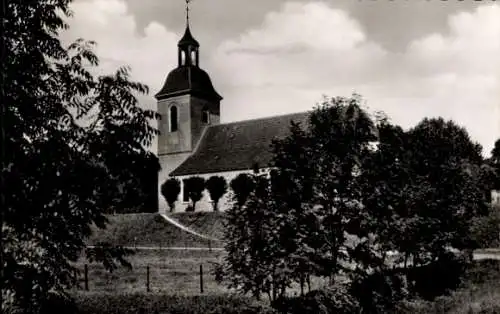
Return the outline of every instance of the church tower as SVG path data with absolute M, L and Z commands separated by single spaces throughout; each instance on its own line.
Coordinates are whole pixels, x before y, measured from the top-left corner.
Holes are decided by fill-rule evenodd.
M 178 66 L 169 73 L 162 88 L 155 96 L 157 103 L 157 111 L 161 117 L 159 124 L 158 150 L 157 152 L 161 167 L 158 178 L 159 190 L 159 210 L 163 211 L 168 207 L 161 193 L 160 185 L 168 178 L 168 174 L 181 164 L 195 149 L 202 136 L 205 129 L 211 125 L 218 124 L 220 120 L 220 102 L 222 98 L 215 90 L 208 74 L 200 68 L 199 51 L 200 45 L 191 33 L 189 25 L 189 8 L 186 6 L 186 28 L 183 36 L 178 43 Z

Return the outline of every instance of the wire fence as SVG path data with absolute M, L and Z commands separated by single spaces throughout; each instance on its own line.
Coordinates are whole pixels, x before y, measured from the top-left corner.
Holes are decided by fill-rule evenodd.
M 189 294 L 202 294 L 208 292 L 220 292 L 227 291 L 222 284 L 217 283 L 215 269 L 216 265 L 210 262 L 200 263 L 190 263 L 188 262 L 183 265 L 136 265 L 132 269 L 120 268 L 110 272 L 101 265 L 97 264 L 85 264 L 78 268 L 75 274 L 77 281 L 77 285 L 76 289 L 86 291 L 133 291 L 152 292 L 150 291 Z

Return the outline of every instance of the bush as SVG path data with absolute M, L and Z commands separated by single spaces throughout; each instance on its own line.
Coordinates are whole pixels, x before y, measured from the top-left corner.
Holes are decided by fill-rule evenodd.
M 484 216 L 475 217 L 472 221 L 472 232 L 473 238 L 477 244 L 481 248 L 491 248 L 500 246 L 500 205 L 492 206 L 488 215 Z
M 452 291 L 457 289 L 460 285 L 468 265 L 464 259 L 450 255 L 450 256 L 441 258 L 439 261 L 420 267 L 411 269 L 408 275 L 408 281 L 413 283 L 411 286 L 412 294 L 432 302 L 436 297 L 449 294 Z
M 214 211 L 218 211 L 218 205 L 219 201 L 222 197 L 227 191 L 227 183 L 223 176 L 211 176 L 206 182 L 206 188 L 208 191 L 213 202 L 213 207 Z
M 376 272 L 365 277 L 358 278 L 352 282 L 350 289 L 351 294 L 358 302 L 364 313 L 381 313 L 392 312 L 398 303 L 405 299 L 407 290 L 406 289 L 406 284 L 402 275 L 396 272 L 384 271 L 386 272 Z
M 187 192 L 192 203 L 192 211 L 195 211 L 197 202 L 202 198 L 204 189 L 205 189 L 205 179 L 201 177 L 195 176 L 194 177 L 190 177 L 184 180 L 184 188 Z
M 359 313 L 360 311 L 359 303 L 349 294 L 347 286 L 343 285 L 339 285 L 326 289 L 316 290 L 312 291 L 301 297 L 285 298 L 279 299 L 273 303 L 273 307 L 281 313 L 292 314 L 313 313 L 317 314 L 344 313 Z
M 161 192 L 168 204 L 171 212 L 173 212 L 175 208 L 175 202 L 176 202 L 181 191 L 181 185 L 179 180 L 175 178 L 171 178 L 167 180 L 161 185 Z
M 271 314 L 276 313 L 273 309 L 253 302 L 248 298 L 226 295 L 186 296 L 166 296 L 161 294 L 126 293 L 122 294 L 110 294 L 82 295 L 77 296 L 76 300 L 78 307 L 78 314 L 111 314 L 134 313 L 145 313 L 143 314 L 156 313 L 211 314 L 227 313 L 228 314 Z

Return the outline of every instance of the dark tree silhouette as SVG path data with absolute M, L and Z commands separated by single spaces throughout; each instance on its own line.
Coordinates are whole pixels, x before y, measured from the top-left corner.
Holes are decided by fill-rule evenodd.
M 211 176 L 206 182 L 206 188 L 208 191 L 213 202 L 213 207 L 214 211 L 218 211 L 218 205 L 219 201 L 223 195 L 227 192 L 227 183 L 223 176 Z
M 230 182 L 230 186 L 236 200 L 238 206 L 243 206 L 244 204 L 255 187 L 255 183 L 251 176 L 245 173 L 241 173 Z
M 2 122 L 2 159 L 1 185 L 2 200 L 2 312 L 40 313 L 49 300 L 56 297 L 68 297 L 65 291 L 75 283 L 73 263 L 86 247 L 85 238 L 90 234 L 92 223 L 102 228 L 106 223 L 104 212 L 121 204 L 121 193 L 134 194 L 140 192 L 139 184 L 134 181 L 134 164 L 140 168 L 156 158 L 146 150 L 158 131 L 150 125 L 151 120 L 159 117 L 154 111 L 140 109 L 135 94 L 148 92 L 147 86 L 130 80 L 128 68 L 121 68 L 114 74 L 95 77 L 89 70 L 98 65 L 98 58 L 92 51 L 93 43 L 80 39 L 65 48 L 57 36 L 67 25 L 64 20 L 70 13 L 68 0 L 39 0 L 26 2 L 6 1 L 4 7 L 2 42 Z M 115 261 L 126 264 L 122 258 L 127 250 L 113 249 L 103 243 L 87 254 L 111 269 Z
M 192 202 L 192 211 L 195 211 L 197 202 L 202 198 L 204 189 L 205 189 L 205 180 L 204 178 L 195 176 L 196 177 L 191 177 L 184 180 L 184 187 L 187 191 L 189 198 Z
M 175 204 L 181 191 L 181 187 L 180 182 L 178 179 L 174 178 L 169 178 L 162 184 L 161 188 L 161 192 L 168 204 L 171 212 L 175 211 Z

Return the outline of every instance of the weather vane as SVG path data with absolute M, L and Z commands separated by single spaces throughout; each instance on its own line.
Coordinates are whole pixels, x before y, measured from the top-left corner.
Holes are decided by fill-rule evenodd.
M 185 0 L 186 4 L 186 17 L 187 23 L 189 26 L 189 5 L 192 0 Z

